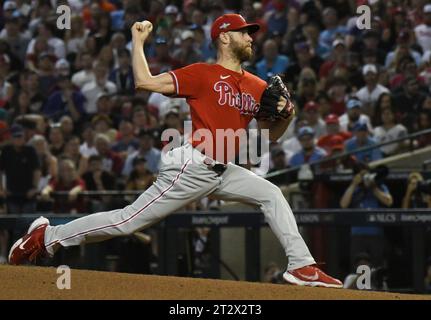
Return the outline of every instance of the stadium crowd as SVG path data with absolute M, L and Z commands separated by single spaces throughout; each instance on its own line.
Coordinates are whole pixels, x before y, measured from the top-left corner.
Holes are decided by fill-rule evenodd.
M 346 151 L 396 139 L 431 127 L 431 3 L 424 0 L 286 0 L 240 1 L 200 0 L 141 0 L 68 0 L 5 0 L 0 10 L 0 163 L 1 178 L 0 191 L 4 213 L 59 212 L 93 212 L 117 207 L 132 199 L 101 195 L 89 198 L 80 196 L 81 191 L 144 190 L 150 186 L 158 172 L 162 146 L 160 136 L 164 129 L 173 128 L 183 133 L 185 120 L 189 119 L 189 109 L 184 99 L 166 97 L 160 94 L 135 91 L 131 61 L 131 24 L 146 18 L 154 24 L 154 30 L 144 48 L 152 74 L 157 74 L 200 61 L 215 62 L 215 50 L 210 41 L 210 27 L 215 18 L 226 12 L 240 12 L 247 21 L 259 23 L 262 28 L 253 36 L 254 58 L 243 67 L 265 80 L 275 74 L 283 74 L 295 100 L 298 116 L 280 140 L 270 145 L 270 152 L 262 156 L 262 165 L 249 168 L 261 175 L 318 160 Z M 412 146 L 403 141 L 354 154 L 347 158 L 323 164 L 319 170 L 335 172 L 341 168 L 354 168 L 356 175 L 350 186 L 333 201 L 326 200 L 315 203 L 316 207 L 382 207 L 394 205 L 390 189 L 385 184 L 363 190 L 363 177 L 368 169 L 360 164 L 396 155 Z M 402 206 L 431 206 L 430 196 L 417 200 L 415 189 L 423 177 L 415 173 L 409 180 Z M 56 7 L 67 4 L 72 10 L 71 29 L 58 29 Z M 367 4 L 371 10 L 371 29 L 358 29 L 356 7 Z M 289 173 L 271 178 L 275 184 L 284 185 L 296 181 L 297 177 Z M 415 149 L 431 145 L 431 134 L 425 134 L 412 141 Z M 316 184 L 323 198 L 328 186 Z M 0 243 L 5 243 L 6 234 L 0 230 Z M 380 235 L 380 230 L 368 230 L 366 234 Z M 0 256 L 7 255 L 3 244 Z

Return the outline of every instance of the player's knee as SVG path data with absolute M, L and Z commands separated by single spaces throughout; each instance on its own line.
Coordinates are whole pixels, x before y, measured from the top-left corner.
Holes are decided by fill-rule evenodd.
M 273 184 L 268 182 L 265 186 L 264 191 L 264 196 L 262 200 L 266 203 L 267 202 L 276 202 L 280 201 L 285 200 L 284 196 L 282 192 L 279 187 Z

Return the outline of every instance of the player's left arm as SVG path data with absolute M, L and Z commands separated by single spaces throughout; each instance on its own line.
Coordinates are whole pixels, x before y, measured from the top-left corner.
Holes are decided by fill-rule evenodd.
M 289 106 L 288 107 L 290 114 L 286 119 L 281 117 L 274 121 L 266 120 L 257 120 L 260 129 L 269 129 L 269 138 L 271 142 L 277 141 L 284 133 L 295 116 L 295 108 L 293 104 L 289 101 L 283 97 L 282 96 L 279 102 L 278 101 L 277 108 L 279 112 L 284 109 L 287 103 Z

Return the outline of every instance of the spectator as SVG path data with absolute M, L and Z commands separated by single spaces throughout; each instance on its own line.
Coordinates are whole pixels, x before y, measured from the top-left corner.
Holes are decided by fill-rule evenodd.
M 66 115 L 70 115 L 75 122 L 79 121 L 85 112 L 83 107 L 85 99 L 81 92 L 74 89 L 70 80 L 68 76 L 61 76 L 57 79 L 58 83 L 59 89 L 50 95 L 43 109 L 43 111 L 46 116 L 54 121 L 58 121 L 62 116 Z
M 344 40 L 337 38 L 332 43 L 332 50 L 330 58 L 324 62 L 321 66 L 319 70 L 319 74 L 321 82 L 323 88 L 326 84 L 326 79 L 330 77 L 331 75 L 335 75 L 338 68 L 345 69 L 347 70 L 347 48 Z
M 116 85 L 117 89 L 117 93 L 123 95 L 133 95 L 134 91 L 134 83 L 133 72 L 131 64 L 130 52 L 126 49 L 122 49 L 117 52 L 119 62 L 119 66 L 110 73 L 109 80 Z
M 332 113 L 332 107 L 330 99 L 326 92 L 321 91 L 321 92 L 318 93 L 315 102 L 319 105 L 319 109 L 321 117 L 324 118 L 330 114 Z
M 329 55 L 331 51 L 331 47 L 329 47 L 325 44 L 319 41 L 320 33 L 319 27 L 316 21 L 311 21 L 310 19 L 303 27 L 303 33 L 307 40 L 307 43 L 310 44 L 310 48 L 318 57 L 322 59 L 326 59 Z
M 195 43 L 195 38 L 194 33 L 190 30 L 186 30 L 181 33 L 181 43 L 179 48 L 175 50 L 173 54 L 173 58 L 179 61 L 182 66 L 183 66 L 198 62 L 202 60 L 201 51 L 194 47 Z
M 320 44 L 325 47 L 330 48 L 337 35 L 344 35 L 347 33 L 347 29 L 345 27 L 338 24 L 338 20 L 337 13 L 335 9 L 330 7 L 326 7 L 322 12 L 323 22 L 325 29 L 320 33 L 319 40 Z
M 135 152 L 129 155 L 126 160 L 123 170 L 122 174 L 125 176 L 129 176 L 132 170 L 133 166 L 133 159 L 137 157 L 137 156 L 141 156 L 145 158 L 147 162 L 147 167 L 150 172 L 154 174 L 159 171 L 159 165 L 161 153 L 158 149 L 154 148 L 154 139 L 153 132 L 149 130 L 141 130 L 138 136 L 139 140 L 139 149 Z
M 216 53 L 209 39 L 207 38 L 206 37 L 205 32 L 201 26 L 197 24 L 194 24 L 190 26 L 190 30 L 194 32 L 195 39 L 196 43 L 196 46 L 200 51 L 202 55 L 202 60 L 207 62 L 216 57 Z M 246 20 L 249 21 L 251 20 Z
M 33 113 L 42 113 L 42 108 L 45 102 L 46 98 L 41 92 L 40 82 L 39 79 L 39 75 L 35 72 L 29 72 L 22 75 L 26 77 L 25 86 L 23 89 L 28 95 L 28 97 L 30 100 L 28 107 L 28 110 Z
M 406 192 L 403 198 L 402 204 L 402 208 L 406 209 L 413 208 L 431 208 L 431 180 L 425 181 L 422 175 L 418 172 L 411 172 L 408 178 Z
M 351 155 L 345 155 L 337 158 L 333 160 L 329 160 L 325 162 L 321 165 L 321 168 L 324 169 L 325 173 L 342 173 L 347 171 L 345 170 L 350 170 L 354 168 L 357 163 L 357 161 L 355 157 Z M 325 151 L 327 152 L 327 157 L 333 157 L 341 155 L 345 151 L 344 140 L 340 135 L 335 134 L 330 136 L 326 143 L 326 147 Z M 330 195 L 327 196 L 330 198 Z
M 66 115 L 62 117 L 61 118 L 59 122 L 61 127 L 62 133 L 63 131 L 63 136 L 65 140 L 69 140 L 74 134 L 75 126 L 74 128 L 74 123 L 71 117 Z
M 12 17 L 5 20 L 5 27 L 0 34 L 0 38 L 5 40 L 9 44 L 12 51 L 22 62 L 25 60 L 26 52 L 28 43 L 30 42 L 30 38 L 24 33 L 20 32 L 20 25 L 18 17 Z
M 56 213 L 81 213 L 85 212 L 85 203 L 83 198 L 79 196 L 81 192 L 85 190 L 85 183 L 78 175 L 73 161 L 69 159 L 62 159 L 59 164 L 59 172 L 58 179 L 52 180 L 48 186 L 44 188 L 41 194 L 43 200 L 48 201 L 53 198 L 52 192 L 66 192 L 68 196 L 60 195 L 54 195 L 54 204 L 53 211 Z
M 362 104 L 363 112 L 369 116 L 373 116 L 373 108 L 379 97 L 382 93 L 389 92 L 389 89 L 383 86 L 378 83 L 378 71 L 376 65 L 365 65 L 362 69 L 362 73 L 364 78 L 365 86 L 360 89 L 356 94 L 356 97 L 360 100 Z
M 431 112 L 427 110 L 423 110 L 419 112 L 419 113 L 417 121 L 417 131 L 427 130 L 431 128 Z M 416 143 L 418 148 L 423 148 L 423 147 L 431 145 L 431 133 L 430 133 L 423 135 L 419 136 Z
M 302 110 L 307 102 L 315 99 L 317 94 L 317 87 L 318 83 L 317 78 L 313 70 L 309 68 L 305 68 L 300 71 L 297 90 L 297 96 L 295 96 L 295 99 L 299 108 Z
M 366 52 L 373 53 L 375 60 L 373 64 L 376 64 L 380 66 L 383 66 L 385 62 L 386 54 L 379 46 L 380 38 L 380 34 L 375 30 L 366 30 L 363 34 L 362 38 L 363 46 L 361 50 L 365 53 Z M 366 65 L 369 62 L 365 62 Z
M 334 114 L 330 114 L 325 118 L 326 130 L 327 134 L 322 136 L 318 140 L 317 145 L 321 148 L 325 149 L 329 154 L 333 148 L 333 137 L 341 137 L 341 144 L 352 137 L 351 133 L 347 131 L 342 131 L 340 127 L 339 120 L 338 116 Z
M 366 123 L 361 122 L 357 122 L 353 128 L 353 137 L 345 142 L 345 147 L 347 152 L 350 152 L 360 148 L 369 147 L 375 146 L 376 144 L 375 140 L 369 137 L 369 131 Z M 362 162 L 367 163 L 378 160 L 382 158 L 382 154 L 379 148 L 375 148 L 367 151 L 356 152 L 353 154 L 358 160 Z
M 96 103 L 98 98 L 101 93 L 106 93 L 111 94 L 116 93 L 117 90 L 116 85 L 107 79 L 108 72 L 108 68 L 99 61 L 95 62 L 93 67 L 95 78 L 94 80 L 85 84 L 82 89 L 82 94 L 86 97 L 86 102 L 84 105 L 85 112 L 92 115 L 92 114 L 96 113 L 97 109 Z
M 93 155 L 97 155 L 97 151 L 95 145 L 95 135 L 94 130 L 90 124 L 83 128 L 82 137 L 83 142 L 80 147 L 80 152 L 83 156 L 88 158 Z
M 431 4 L 426 4 L 423 8 L 423 14 L 424 20 L 422 24 L 416 26 L 414 30 L 417 42 L 421 47 L 423 52 L 425 52 L 429 50 L 431 50 Z
M 410 49 L 410 43 L 411 39 L 410 34 L 408 30 L 404 29 L 398 35 L 397 41 L 397 45 L 394 50 L 388 53 L 385 60 L 385 68 L 391 71 L 396 67 L 398 61 L 402 58 L 409 55 L 414 59 L 417 66 L 420 66 L 421 56 L 417 51 Z
M 391 90 L 394 92 L 400 90 L 400 87 L 404 82 L 406 78 L 416 78 L 421 84 L 425 84 L 425 80 L 422 76 L 418 75 L 418 69 L 412 57 L 410 56 L 406 56 L 399 60 L 399 64 L 397 68 L 397 73 L 390 81 Z
M 112 143 L 115 141 L 117 134 L 117 130 L 113 128 L 113 124 L 111 119 L 107 115 L 103 114 L 98 114 L 93 117 L 92 122 L 93 127 L 96 134 L 102 134 L 106 135 L 109 139 L 110 143 Z
M 146 160 L 143 156 L 138 156 L 133 159 L 133 169 L 130 174 L 128 178 L 126 186 L 126 190 L 135 191 L 143 191 L 147 189 L 152 185 L 155 180 L 154 176 L 148 169 L 146 165 Z
M 56 179 L 58 172 L 58 162 L 56 157 L 51 154 L 49 148 L 48 143 L 45 137 L 41 135 L 36 135 L 29 141 L 29 145 L 33 146 L 36 152 L 39 161 L 40 167 L 41 175 L 38 186 L 38 192 L 41 192 L 49 183 L 51 179 Z
M 97 134 L 95 141 L 95 146 L 99 156 L 102 158 L 103 168 L 105 170 L 113 173 L 118 176 L 121 174 L 123 166 L 123 162 L 121 158 L 117 153 L 113 152 L 110 148 L 110 140 L 106 135 L 102 134 Z
M 88 168 L 86 172 L 82 175 L 87 190 L 92 191 L 97 191 L 116 190 L 116 180 L 114 175 L 110 172 L 103 169 L 102 157 L 96 155 L 92 155 L 88 160 Z M 91 198 L 92 206 L 92 210 L 102 211 L 104 210 L 108 210 L 112 202 L 111 196 L 97 196 Z
M 345 79 L 338 77 L 334 77 L 328 81 L 328 96 L 330 97 L 330 101 L 331 105 L 330 112 L 336 114 L 340 116 L 345 112 L 346 108 L 346 102 L 348 89 L 348 85 Z
M 421 92 L 419 84 L 417 79 L 411 77 L 405 79 L 402 92 L 394 95 L 395 107 L 401 118 L 400 121 L 409 131 L 413 131 L 415 121 L 416 121 L 417 114 L 421 107 L 425 99 L 425 94 Z
M 87 169 L 88 165 L 88 158 L 82 155 L 79 150 L 80 146 L 80 141 L 79 137 L 75 136 L 72 136 L 66 143 L 62 157 L 65 158 L 72 160 L 77 171 L 78 176 L 80 177 L 84 174 Z
M 12 98 L 14 91 L 13 85 L 8 81 L 7 81 L 5 77 L 1 72 L 0 74 L 0 107 L 5 108 L 7 108 L 8 104 Z M 3 59 L 5 59 L 4 57 L 3 55 Z M 1 56 L 0 59 L 2 58 Z
M 126 120 L 120 122 L 117 142 L 113 145 L 111 149 L 115 152 L 119 154 L 125 161 L 128 155 L 136 151 L 139 147 L 139 142 L 134 135 L 133 126 L 131 122 Z
M 351 98 L 347 103 L 347 112 L 339 118 L 340 127 L 342 131 L 352 131 L 356 123 L 359 122 L 367 124 L 367 127 L 370 132 L 373 130 L 370 122 L 370 118 L 362 112 L 362 105 L 361 101 L 355 98 Z
M 47 52 L 41 52 L 38 57 L 38 62 L 37 66 L 38 68 L 36 71 L 39 77 L 39 91 L 44 98 L 48 98 L 52 90 L 56 84 L 57 78 L 55 74 L 55 57 L 51 53 Z
M 394 109 L 395 105 L 393 98 L 391 93 L 382 93 L 379 97 L 376 103 L 374 110 L 374 115 L 372 119 L 372 125 L 373 127 L 378 126 L 382 124 L 381 115 L 382 111 L 388 108 Z
M 80 54 L 78 61 L 81 70 L 73 74 L 72 79 L 71 78 L 72 83 L 80 89 L 82 89 L 85 85 L 94 81 L 95 81 L 95 77 L 93 69 L 93 58 L 90 52 L 84 52 Z
M 36 208 L 36 196 L 38 192 L 38 187 L 41 173 L 40 170 L 40 165 L 36 151 L 32 146 L 25 145 L 24 130 L 21 125 L 15 124 L 11 128 L 11 144 L 5 146 L 2 151 L 0 157 L 0 176 L 2 180 L 0 184 L 0 193 L 6 200 L 8 213 L 15 214 L 34 213 Z M 6 178 L 6 184 L 3 183 L 3 173 Z
M 290 83 L 297 83 L 299 79 L 298 80 L 298 76 L 304 68 L 311 68 L 314 72 L 314 74 L 317 74 L 322 63 L 323 62 L 321 58 L 313 53 L 310 46 L 307 42 L 298 42 L 294 44 L 295 57 L 295 61 L 289 64 L 286 70 L 286 80 Z
M 49 137 L 50 151 L 53 155 L 57 157 L 61 155 L 63 153 L 65 145 L 64 137 L 61 128 L 60 124 L 56 123 L 50 126 L 49 133 Z
M 149 67 L 152 74 L 158 74 L 181 67 L 181 62 L 171 57 L 169 48 L 168 43 L 166 39 L 162 37 L 157 37 L 155 40 L 155 56 L 148 59 Z
M 158 123 L 157 119 L 154 115 L 149 112 L 148 108 L 141 106 L 136 106 L 134 109 L 132 121 L 134 126 L 135 132 L 139 132 L 138 133 L 142 130 L 150 130 L 154 129 L 158 127 Z
M 390 108 L 386 108 L 381 111 L 381 115 L 382 125 L 375 128 L 374 131 L 374 137 L 377 143 L 382 143 L 405 137 L 408 133 L 406 128 L 402 125 L 396 122 L 394 110 Z M 384 156 L 394 155 L 401 151 L 407 147 L 410 141 L 404 141 L 379 147 Z
M 383 178 L 378 178 L 372 174 L 378 174 L 378 170 L 370 171 L 366 166 L 358 172 L 355 171 L 355 176 L 339 202 L 342 209 L 350 208 L 373 209 L 388 207 L 393 205 L 393 199 L 388 188 L 384 183 Z M 372 260 L 376 262 L 376 265 L 382 265 L 383 261 L 384 247 L 385 240 L 382 228 L 378 227 L 359 227 L 355 226 L 351 228 L 351 258 L 355 257 L 359 252 L 366 252 L 370 255 Z
M 310 101 L 305 104 L 304 109 L 304 120 L 307 121 L 309 127 L 310 126 L 314 130 L 316 139 L 317 139 L 326 134 L 326 128 L 324 120 L 320 117 L 319 106 L 314 101 Z
M 289 128 L 288 129 L 284 135 L 279 139 L 282 144 L 282 146 L 286 153 L 295 153 L 299 152 L 302 148 L 300 143 L 298 139 L 298 134 L 299 130 L 303 127 L 308 126 L 308 122 L 302 117 L 295 119 L 293 124 L 294 125 L 288 126 L 293 129 L 292 132 L 289 132 Z
M 90 30 L 86 28 L 84 22 L 83 18 L 79 15 L 73 15 L 71 18 L 71 28 L 65 32 L 65 37 L 64 37 L 66 45 L 67 53 L 77 55 L 81 51 L 85 49 L 85 42 L 90 32 Z
M 316 146 L 314 141 L 315 135 L 314 131 L 311 127 L 307 126 L 299 129 L 297 136 L 302 148 L 301 151 L 293 155 L 291 159 L 289 164 L 293 167 L 302 165 L 308 163 L 314 162 L 322 159 L 326 156 L 326 152 L 322 149 Z
M 45 21 L 38 24 L 38 35 L 44 39 L 47 39 L 48 45 L 54 49 L 54 53 L 57 59 L 66 58 L 66 53 L 64 41 L 54 36 L 54 32 L 55 26 L 49 22 Z M 32 39 L 29 44 L 27 50 L 27 54 L 28 54 L 34 51 L 35 43 L 35 39 Z
M 272 168 L 268 172 L 268 174 L 289 168 L 289 167 L 285 151 L 280 147 L 276 147 L 271 150 L 271 156 Z M 278 186 L 285 186 L 291 183 L 293 180 L 291 176 L 291 172 L 287 172 L 268 178 L 269 181 Z
M 263 59 L 256 64 L 257 74 L 260 78 L 266 81 L 271 77 L 275 75 L 285 73 L 286 69 L 289 64 L 289 59 L 286 55 L 279 54 L 278 44 L 273 39 L 269 39 L 264 42 L 263 48 Z

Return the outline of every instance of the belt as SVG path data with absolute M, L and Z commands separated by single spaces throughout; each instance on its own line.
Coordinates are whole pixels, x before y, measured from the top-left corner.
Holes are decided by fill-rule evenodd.
M 214 160 L 206 156 L 203 162 L 203 163 L 207 165 L 208 169 L 212 170 L 213 171 L 219 176 L 220 176 L 224 173 L 227 168 L 227 165 L 220 163 L 215 162 Z

